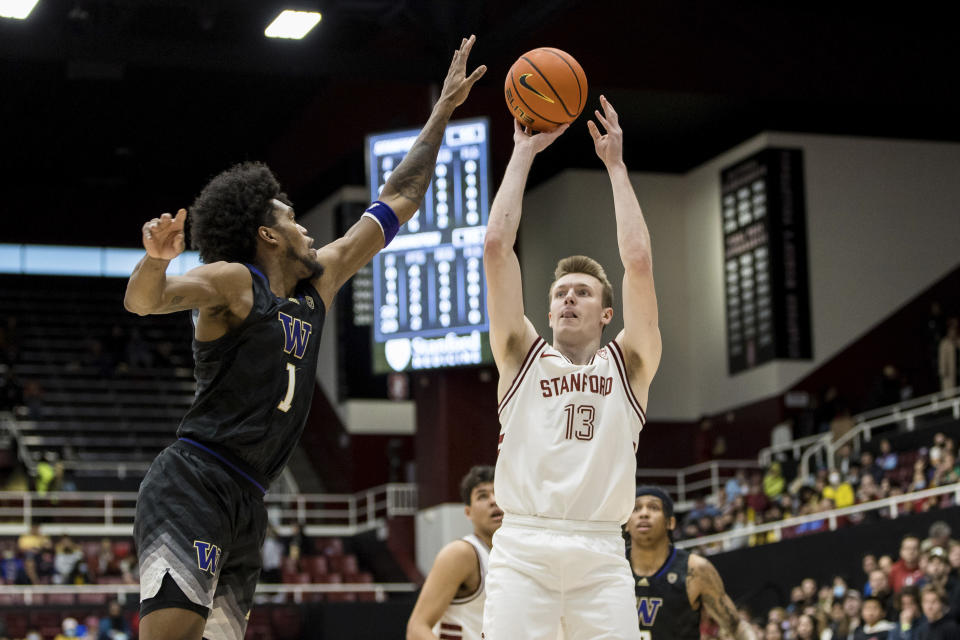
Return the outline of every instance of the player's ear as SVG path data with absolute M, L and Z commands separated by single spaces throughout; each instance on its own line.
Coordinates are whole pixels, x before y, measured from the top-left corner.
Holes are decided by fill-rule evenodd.
M 607 307 L 602 310 L 601 317 L 601 321 L 604 325 L 608 325 L 612 320 L 614 311 L 612 307 Z
M 669 519 L 667 527 L 669 531 L 672 531 L 676 529 L 676 517 L 672 515 Z
M 262 240 L 270 244 L 277 244 L 278 240 L 276 231 L 272 228 L 267 226 L 260 226 L 258 229 L 258 239 Z
M 465 516 L 469 519 L 471 516 L 471 507 L 467 504 L 464 508 L 464 512 Z

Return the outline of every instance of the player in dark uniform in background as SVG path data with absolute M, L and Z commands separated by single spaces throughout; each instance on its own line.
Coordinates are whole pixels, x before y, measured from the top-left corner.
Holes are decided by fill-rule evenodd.
M 486 68 L 481 66 L 467 77 L 466 61 L 475 39 L 471 35 L 454 54 L 441 94 L 429 119 L 406 157 L 394 170 L 377 201 L 343 237 L 319 249 L 299 224 L 268 167 L 255 163 L 240 164 L 212 179 L 191 208 L 191 240 L 205 264 L 180 277 L 164 275 L 169 261 L 184 251 L 186 211 L 153 219 L 142 227 L 146 257 L 137 265 L 126 289 L 125 308 L 142 315 L 195 310 L 194 352 L 198 394 L 177 431 L 178 440 L 157 457 L 140 486 L 134 529 L 140 564 L 141 604 L 140 639 L 239 640 L 243 638 L 261 565 L 260 552 L 268 519 L 261 499 L 270 483 L 280 474 L 300 436 L 311 404 L 321 329 L 337 290 L 379 251 L 418 210 L 431 179 L 446 123 Z
M 673 513 L 673 502 L 665 492 L 655 487 L 639 487 L 635 507 L 626 525 L 630 537 L 629 558 L 634 575 L 637 608 L 642 640 L 699 640 L 701 616 L 704 612 L 717 622 L 724 637 L 731 637 L 737 640 L 757 640 L 754 631 L 748 623 L 741 620 L 734 604 L 725 591 L 720 577 L 713 565 L 705 558 L 677 548 L 672 544 L 670 533 L 677 525 Z

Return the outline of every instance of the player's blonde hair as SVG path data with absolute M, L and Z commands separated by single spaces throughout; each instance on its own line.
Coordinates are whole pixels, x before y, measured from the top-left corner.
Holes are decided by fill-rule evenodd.
M 597 278 L 602 283 L 602 306 L 605 308 L 613 306 L 614 300 L 613 288 L 602 266 L 595 260 L 587 256 L 575 255 L 561 259 L 558 263 L 554 273 L 554 280 L 551 284 L 548 291 L 548 299 L 552 297 L 552 290 L 557 280 L 570 273 L 583 273 Z

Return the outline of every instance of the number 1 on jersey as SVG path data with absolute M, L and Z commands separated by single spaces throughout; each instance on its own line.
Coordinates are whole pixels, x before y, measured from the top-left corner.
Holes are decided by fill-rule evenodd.
M 294 364 L 288 362 L 286 365 L 288 376 L 288 384 L 286 393 L 284 399 L 278 404 L 277 408 L 286 413 L 291 407 L 295 389 L 296 368 Z

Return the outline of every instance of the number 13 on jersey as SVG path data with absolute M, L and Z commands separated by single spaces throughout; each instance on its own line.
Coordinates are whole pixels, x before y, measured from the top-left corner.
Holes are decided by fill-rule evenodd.
M 569 404 L 563 407 L 566 414 L 566 422 L 565 439 L 571 440 L 574 439 L 585 441 L 592 440 L 594 433 L 594 423 L 596 411 L 594 407 L 590 405 L 579 405 Z

